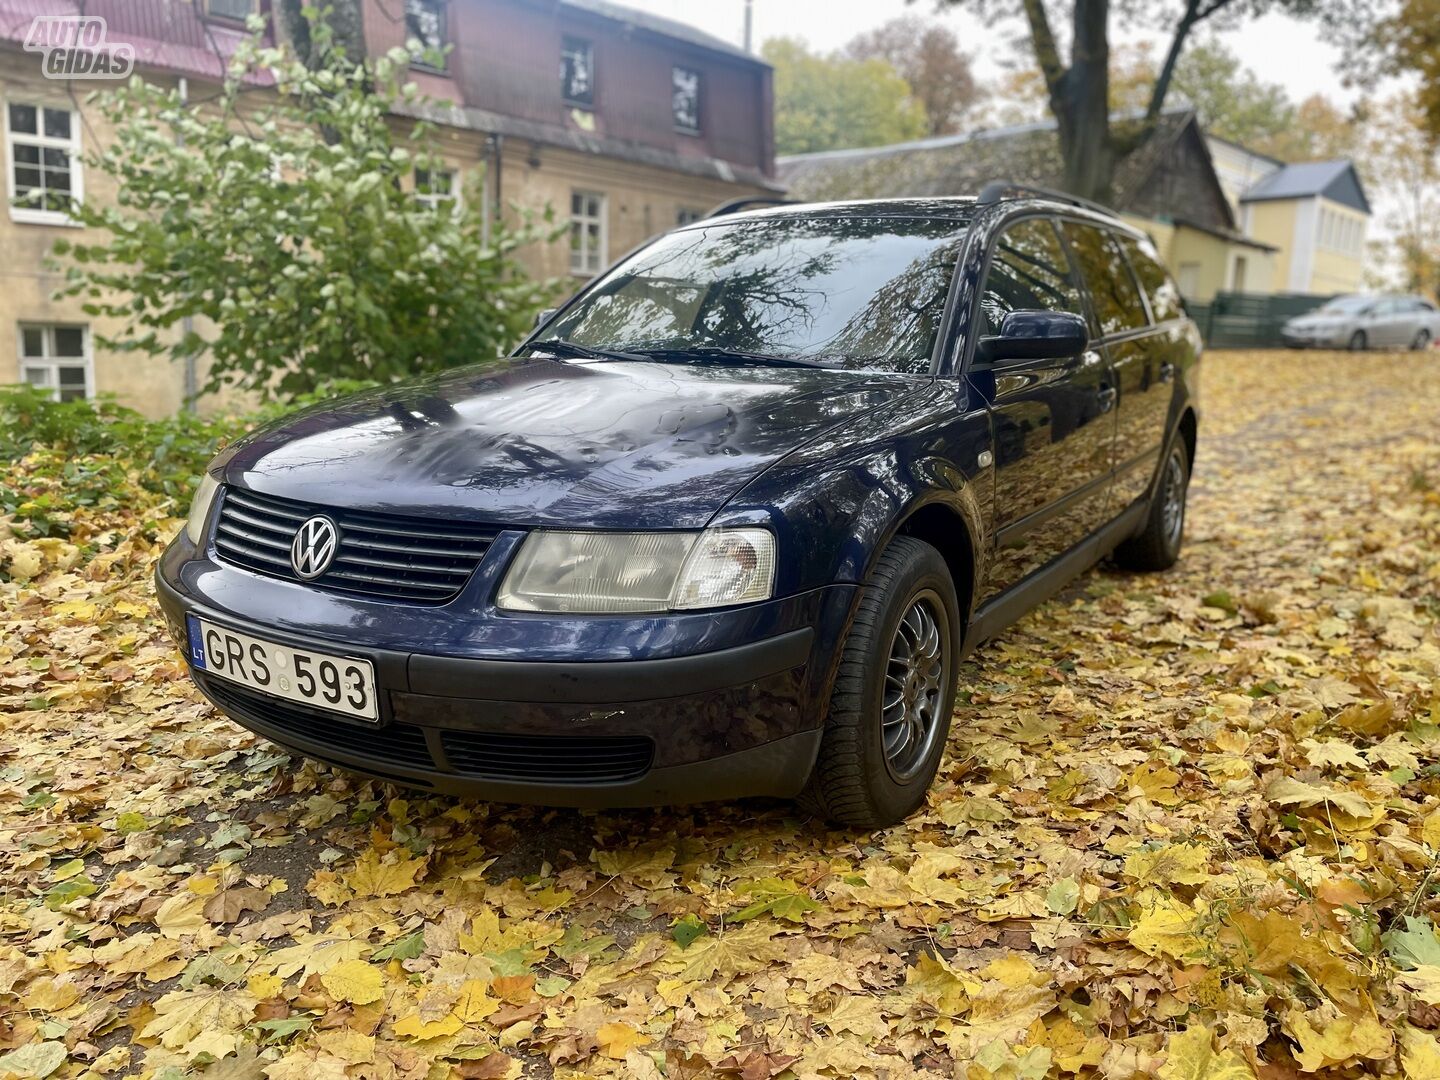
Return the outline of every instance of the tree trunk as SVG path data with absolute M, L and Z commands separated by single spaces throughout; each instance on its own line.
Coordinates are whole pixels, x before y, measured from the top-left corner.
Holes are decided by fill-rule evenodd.
M 1061 149 L 1064 161 L 1064 187 L 1069 193 L 1107 205 L 1112 199 L 1112 185 L 1116 154 L 1110 132 L 1108 92 L 1109 74 L 1108 22 L 1109 0 L 1074 0 L 1072 60 L 1051 100 L 1057 118 Z

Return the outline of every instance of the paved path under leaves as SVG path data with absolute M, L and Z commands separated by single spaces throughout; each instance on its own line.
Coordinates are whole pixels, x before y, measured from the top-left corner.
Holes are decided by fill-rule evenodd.
M 439 1080 L 518 1076 L 735 1077 L 1276 1077 L 1394 1071 L 1413 1078 L 1440 1076 L 1440 939 L 1432 928 L 1440 831 L 1440 640 L 1440 354 L 1232 353 L 1207 357 L 1199 454 L 1185 557 L 1172 573 L 1145 577 L 1100 569 L 979 652 L 966 667 L 949 756 L 928 808 L 902 827 L 871 835 L 834 831 L 772 802 L 588 815 L 420 797 L 293 760 L 216 716 L 194 695 L 150 605 L 148 567 L 175 523 L 153 502 L 71 513 L 69 541 L 6 540 L 0 553 L 34 579 L 0 587 L 0 1076 L 206 1076 L 220 1080 Z M 6 481 L 64 496 L 39 459 Z

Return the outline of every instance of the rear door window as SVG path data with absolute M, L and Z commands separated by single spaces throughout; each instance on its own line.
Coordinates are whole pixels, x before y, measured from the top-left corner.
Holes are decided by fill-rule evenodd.
M 1083 315 L 1084 311 L 1076 278 L 1052 222 L 1045 218 L 1028 218 L 1006 228 L 996 243 L 981 295 L 984 335 L 999 335 L 1005 316 L 1013 311 L 1032 310 L 1065 311 Z
M 1072 221 L 1065 221 L 1062 227 L 1091 296 L 1100 333 L 1107 336 L 1147 326 L 1147 317 L 1139 289 L 1128 263 L 1111 233 L 1097 227 Z
M 1128 236 L 1122 236 L 1121 241 L 1135 273 L 1150 302 L 1151 312 L 1155 322 L 1159 323 L 1182 317 L 1184 313 L 1179 290 L 1162 264 L 1154 247 L 1148 239 L 1138 239 Z

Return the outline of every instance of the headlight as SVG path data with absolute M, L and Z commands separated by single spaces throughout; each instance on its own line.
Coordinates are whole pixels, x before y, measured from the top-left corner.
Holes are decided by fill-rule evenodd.
M 188 539 L 197 547 L 202 545 L 205 537 L 205 526 L 209 513 L 219 489 L 219 483 L 207 473 L 195 490 L 185 529 Z
M 616 533 L 541 530 L 528 535 L 500 588 L 496 604 L 504 610 L 567 613 L 635 613 L 720 607 L 767 599 L 772 593 L 775 566 L 774 537 L 766 529 L 736 528 L 700 532 Z

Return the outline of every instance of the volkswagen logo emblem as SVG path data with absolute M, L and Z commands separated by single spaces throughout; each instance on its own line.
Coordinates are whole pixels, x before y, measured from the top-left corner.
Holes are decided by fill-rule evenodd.
M 328 570 L 338 551 L 340 532 L 335 522 L 327 516 L 317 515 L 306 520 L 298 529 L 291 546 L 291 563 L 295 572 L 301 579 L 310 580 L 318 577 Z

